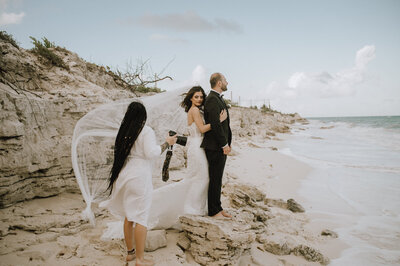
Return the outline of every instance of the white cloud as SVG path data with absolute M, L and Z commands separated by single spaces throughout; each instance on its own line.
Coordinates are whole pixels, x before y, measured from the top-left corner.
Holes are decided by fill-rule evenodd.
M 363 90 L 371 87 L 371 78 L 366 82 L 368 77 L 367 72 L 367 66 L 375 57 L 375 46 L 369 45 L 362 48 L 355 53 L 354 66 L 340 70 L 335 73 L 330 73 L 323 71 L 317 73 L 299 72 L 293 73 L 286 82 L 273 81 L 263 90 L 259 91 L 258 97 L 270 99 L 272 108 L 285 112 L 298 112 L 302 115 L 309 116 L 330 116 L 353 115 L 371 115 L 371 111 L 369 107 L 357 105 L 357 101 L 363 98 L 362 94 L 357 93 L 358 90 Z
M 154 41 L 165 41 L 175 43 L 180 43 L 185 44 L 183 43 L 188 43 L 188 40 L 179 38 L 174 38 L 170 36 L 161 34 L 151 34 L 149 38 Z
M 356 67 L 360 69 L 364 69 L 369 62 L 373 59 L 375 58 L 375 46 L 371 45 L 370 46 L 366 46 L 359 50 L 356 55 Z
M 201 86 L 206 90 L 205 84 L 207 84 L 208 80 L 207 81 L 206 71 L 204 67 L 198 64 L 192 72 L 192 76 L 191 81 L 193 85 L 199 85 Z
M 201 32 L 218 30 L 227 32 L 240 33 L 243 31 L 240 25 L 233 21 L 222 19 L 214 19 L 214 21 L 210 21 L 200 16 L 195 12 L 191 11 L 187 11 L 183 13 L 166 14 L 164 15 L 148 14 L 141 16 L 138 20 L 139 24 L 145 27 L 152 28 L 172 29 L 172 30 L 188 32 Z
M 2 26 L 12 24 L 17 24 L 21 23 L 23 18 L 25 15 L 24 11 L 17 14 L 15 13 L 9 13 L 3 12 L 0 16 L 0 26 Z
M 355 64 L 352 68 L 344 69 L 333 74 L 326 72 L 313 73 L 297 72 L 290 76 L 286 84 L 275 82 L 270 83 L 263 94 L 271 98 L 289 98 L 308 97 L 319 98 L 342 97 L 352 95 L 354 95 L 357 89 L 357 85 L 362 83 L 365 79 L 366 66 L 375 56 L 375 46 L 372 45 L 366 46 L 356 52 Z

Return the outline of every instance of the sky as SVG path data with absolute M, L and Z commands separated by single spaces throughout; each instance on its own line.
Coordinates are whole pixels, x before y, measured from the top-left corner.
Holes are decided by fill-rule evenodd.
M 85 60 L 123 71 L 129 62 L 135 63 L 148 60 L 153 72 L 171 76 L 174 80 L 158 82 L 157 86 L 169 91 L 184 86 L 201 85 L 207 92 L 210 88 L 208 80 L 212 73 L 219 72 L 225 75 L 229 84 L 225 97 L 246 106 L 268 104 L 274 109 L 287 113 L 296 112 L 305 117 L 400 115 L 400 0 L 311 0 L 241 1 L 231 0 L 197 1 L 185 0 L 135 1 L 31 0 L 0 0 L 0 30 L 4 30 L 11 34 L 23 48 L 29 49 L 33 47 L 29 35 L 38 39 L 45 37 L 56 44 L 75 52 Z

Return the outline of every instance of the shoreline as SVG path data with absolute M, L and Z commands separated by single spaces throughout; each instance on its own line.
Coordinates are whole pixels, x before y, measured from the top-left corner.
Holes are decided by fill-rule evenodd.
M 311 166 L 312 170 L 302 182 L 298 192 L 305 200 L 303 205 L 307 210 L 312 223 L 324 224 L 330 227 L 337 233 L 345 248 L 338 257 L 331 261 L 331 265 L 397 265 L 400 260 L 398 247 L 399 241 L 398 201 L 399 197 L 398 190 L 399 186 L 398 149 L 398 129 L 393 129 L 393 123 L 380 120 L 368 120 L 348 123 L 345 119 L 337 121 L 328 120 L 326 121 L 312 121 L 306 126 L 294 126 L 292 138 L 288 138 L 285 153 Z
M 228 158 L 227 162 L 226 171 L 229 176 L 233 174 L 242 182 L 254 185 L 266 193 L 268 198 L 281 199 L 287 200 L 293 198 L 303 206 L 311 206 L 313 202 L 310 201 L 301 195 L 302 183 L 308 179 L 314 168 L 310 165 L 280 151 L 286 147 L 285 141 L 292 137 L 290 133 L 288 134 L 278 134 L 274 139 L 266 141 L 262 139 L 249 139 L 247 143 L 243 142 L 237 148 L 233 147 L 233 150 L 237 152 L 236 158 Z M 336 221 L 329 221 L 321 218 L 325 215 L 306 208 L 305 214 L 308 218 L 308 222 L 306 228 L 317 234 L 326 229 L 335 230 L 341 226 Z M 349 247 L 340 237 L 336 239 L 331 239 L 324 245 L 318 246 L 321 252 L 325 254 L 332 260 L 339 258 L 343 252 Z M 246 166 L 234 165 L 242 160 L 246 160 Z M 239 176 L 252 177 L 247 179 Z M 272 147 L 278 149 L 273 151 Z
M 123 240 L 109 240 L 105 241 L 100 238 L 107 226 L 107 222 L 114 221 L 113 217 L 105 211 L 93 206 L 96 214 L 96 226 L 94 227 L 81 219 L 81 212 L 85 207 L 81 194 L 64 193 L 57 196 L 32 200 L 16 204 L 12 207 L 0 210 L 1 217 L 7 217 L 10 224 L 15 228 L 12 232 L 2 237 L 2 249 L 5 248 L 0 256 L 1 260 L 0 265 L 58 265 L 92 264 L 101 261 L 103 265 L 119 264 L 124 260 L 125 250 Z M 233 153 L 228 158 L 225 170 L 224 183 L 231 182 L 243 183 L 255 186 L 265 193 L 268 198 L 285 200 L 292 198 L 304 206 L 305 200 L 299 193 L 300 186 L 312 169 L 310 166 L 280 152 L 285 146 L 285 139 L 290 138 L 289 134 L 279 134 L 271 141 L 258 136 L 238 139 L 233 145 Z M 331 224 L 324 223 L 306 210 L 304 214 L 292 214 L 283 220 L 288 225 L 283 225 L 282 229 L 294 230 L 298 224 L 302 224 L 309 232 L 307 242 L 319 250 L 331 260 L 339 257 L 345 246 L 341 240 L 332 238 L 320 238 L 321 231 L 325 229 L 334 229 Z M 151 256 L 159 265 L 198 265 L 188 251 L 183 251 L 177 244 L 179 238 L 182 233 L 177 230 L 170 229 L 165 231 L 166 246 L 151 252 L 146 252 L 147 256 Z M 307 261 L 303 258 L 293 255 L 276 255 L 259 249 L 259 244 L 254 243 L 249 254 L 242 256 L 237 265 L 260 264 L 277 265 L 282 262 L 286 265 L 320 265 L 319 263 Z M 185 169 L 170 172 L 172 176 L 183 174 Z M 226 199 L 222 198 L 223 206 L 227 204 Z M 1 228 L 5 228 L 3 219 Z

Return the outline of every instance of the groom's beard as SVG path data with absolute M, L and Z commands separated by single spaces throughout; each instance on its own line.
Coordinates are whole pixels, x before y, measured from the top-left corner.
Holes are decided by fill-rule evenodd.
M 227 91 L 228 90 L 227 86 L 222 86 L 221 89 L 223 91 Z

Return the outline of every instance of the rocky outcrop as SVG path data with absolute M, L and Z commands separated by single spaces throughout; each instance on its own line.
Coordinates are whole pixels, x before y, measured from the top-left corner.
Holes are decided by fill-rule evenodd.
M 307 261 L 316 262 L 325 265 L 329 263 L 329 259 L 324 256 L 321 252 L 314 248 L 308 245 L 305 241 L 300 238 L 296 236 L 290 236 L 286 234 L 278 233 L 271 235 L 267 236 L 263 236 L 258 239 L 259 242 L 264 244 L 264 250 L 276 255 L 292 255 L 304 257 Z
M 277 134 L 275 133 L 285 133 L 290 132 L 290 125 L 296 122 L 301 123 L 307 120 L 303 119 L 297 114 L 283 114 L 276 112 L 263 112 L 259 110 L 246 108 L 242 107 L 237 107 L 230 110 L 231 120 L 231 127 L 236 129 L 233 131 L 234 137 L 249 137 L 258 135 L 268 139 Z
M 334 238 L 338 238 L 338 234 L 335 232 L 331 230 L 327 229 L 326 229 L 322 231 L 321 234 L 323 236 L 328 236 Z
M 36 197 L 46 197 L 66 191 L 76 190 L 77 186 L 72 169 L 70 155 L 70 144 L 75 124 L 87 112 L 99 105 L 113 100 L 136 96 L 122 88 L 121 82 L 106 72 L 94 66 L 89 71 L 87 62 L 81 59 L 77 55 L 66 50 L 54 50 L 69 66 L 70 70 L 47 66 L 34 54 L 21 48 L 17 49 L 10 44 L 0 41 L 0 125 L 0 209 L 17 202 Z
M 235 261 L 237 261 L 243 253 L 251 248 L 251 244 L 255 239 L 255 233 L 249 230 L 242 230 L 243 224 L 237 221 L 232 221 L 228 224 L 223 220 L 219 220 L 207 217 L 203 217 L 187 215 L 179 218 L 182 226 L 191 242 L 189 250 L 196 261 L 202 265 L 228 265 Z
M 287 202 L 287 209 L 293 212 L 305 212 L 305 209 L 298 203 L 293 199 L 288 199 Z
M 275 206 L 281 208 L 287 209 L 293 212 L 305 212 L 305 209 L 297 202 L 293 199 L 289 199 L 286 201 L 285 201 L 281 199 L 270 199 L 266 198 L 263 202 L 269 206 Z
M 146 239 L 145 250 L 147 252 L 155 251 L 156 250 L 163 247 L 166 247 L 167 245 L 166 231 L 164 230 L 151 230 L 153 231 L 148 231 Z
M 68 207 L 60 206 L 54 209 L 51 199 L 42 199 L 39 204 L 33 203 L 29 204 L 28 208 L 22 208 L 22 202 L 11 207 L 0 210 L 0 224 L 1 250 L 0 255 L 11 253 L 25 248 L 32 245 L 49 241 L 55 241 L 62 236 L 71 236 L 83 230 L 88 230 L 91 226 L 81 216 L 78 210 L 83 207 L 83 202 L 76 195 L 75 198 L 65 198 L 65 201 L 68 201 Z
M 226 210 L 232 214 L 233 219 L 217 219 L 206 217 L 189 215 L 181 216 L 180 221 L 187 238 L 182 236 L 177 245 L 189 251 L 196 261 L 202 265 L 234 265 L 242 255 L 250 255 L 250 250 L 253 244 L 258 242 L 258 248 L 277 255 L 293 255 L 301 257 L 308 261 L 317 262 L 327 264 L 330 260 L 314 247 L 310 245 L 308 240 L 319 237 L 307 231 L 304 226 L 308 220 L 301 214 L 295 214 L 287 208 L 287 202 L 276 200 L 268 200 L 265 194 L 255 187 L 243 184 L 228 183 L 223 189 L 224 195 L 232 208 Z

